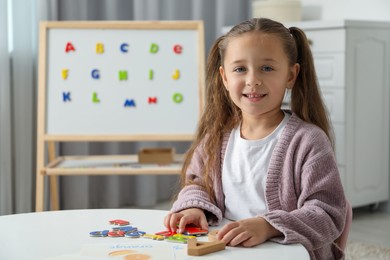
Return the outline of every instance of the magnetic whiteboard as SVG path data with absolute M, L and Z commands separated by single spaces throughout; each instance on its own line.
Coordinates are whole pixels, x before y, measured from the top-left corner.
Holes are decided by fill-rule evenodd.
M 49 136 L 85 139 L 108 136 L 142 136 L 153 139 L 168 136 L 187 136 L 189 140 L 194 135 L 203 104 L 204 58 L 204 46 L 203 25 L 202 21 L 148 22 L 133 21 L 135 22 L 46 22 L 41 24 L 40 48 L 39 103 L 40 103 L 38 124 L 45 124 L 41 127 L 45 136 Z

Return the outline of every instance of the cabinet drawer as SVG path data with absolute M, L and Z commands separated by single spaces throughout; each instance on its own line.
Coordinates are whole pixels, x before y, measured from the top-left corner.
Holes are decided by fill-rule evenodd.
M 305 30 L 305 33 L 311 46 L 313 52 L 341 52 L 345 51 L 346 47 L 346 36 L 345 29 L 339 28 L 340 29 L 318 30 L 313 31 L 309 30 Z
M 346 90 L 342 89 L 321 88 L 321 91 L 325 105 L 329 113 L 332 122 L 343 123 L 345 122 L 345 103 L 344 101 L 345 91 Z
M 313 55 L 315 67 L 319 84 L 321 88 L 332 87 L 344 87 L 345 83 L 345 53 L 334 53 L 324 54 L 314 53 Z

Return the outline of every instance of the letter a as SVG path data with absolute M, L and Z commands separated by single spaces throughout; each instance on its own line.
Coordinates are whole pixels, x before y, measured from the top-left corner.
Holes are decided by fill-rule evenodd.
M 71 51 L 75 51 L 75 47 L 73 46 L 71 42 L 68 42 L 66 45 L 65 52 L 69 53 L 67 52 Z

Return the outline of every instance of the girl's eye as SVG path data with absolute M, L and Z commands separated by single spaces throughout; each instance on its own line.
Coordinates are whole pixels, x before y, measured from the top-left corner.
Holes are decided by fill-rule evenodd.
M 273 68 L 269 66 L 263 66 L 261 69 L 261 70 L 266 71 L 273 71 Z
M 238 67 L 233 70 L 235 72 L 243 72 L 246 70 L 242 67 Z

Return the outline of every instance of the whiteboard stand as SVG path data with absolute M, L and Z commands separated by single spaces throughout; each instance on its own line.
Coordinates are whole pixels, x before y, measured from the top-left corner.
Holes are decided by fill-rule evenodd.
M 204 30 L 202 21 L 85 21 L 81 22 L 40 22 L 39 49 L 38 104 L 37 142 L 36 207 L 36 211 L 44 211 L 45 181 L 49 176 L 51 209 L 60 209 L 57 176 L 107 175 L 142 175 L 146 174 L 161 175 L 180 174 L 183 155 L 175 155 L 174 162 L 168 165 L 138 164 L 138 155 L 60 156 L 56 155 L 56 144 L 68 142 L 93 142 L 190 141 L 194 139 L 197 123 L 203 110 L 204 96 Z

